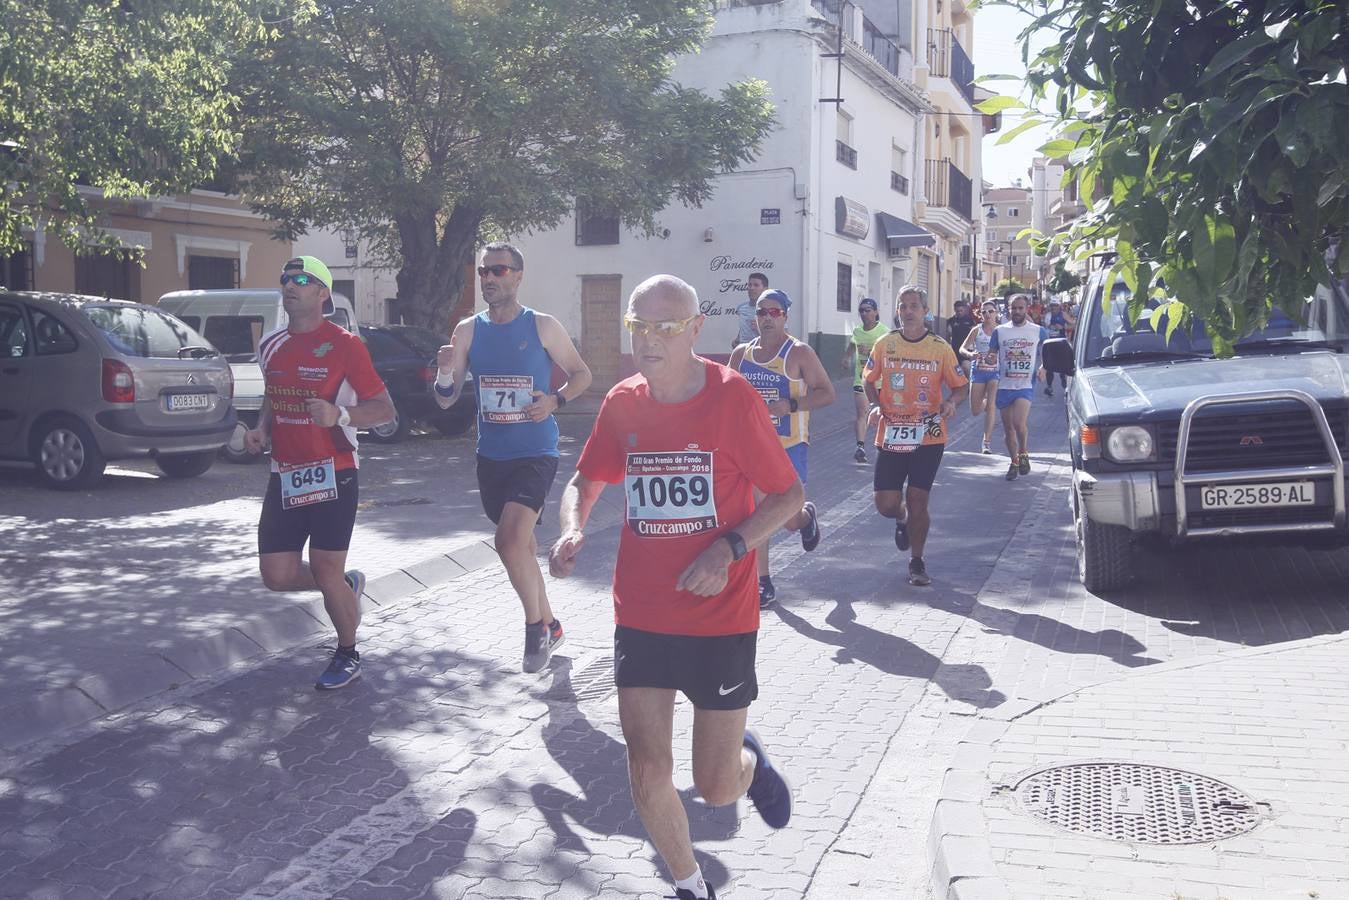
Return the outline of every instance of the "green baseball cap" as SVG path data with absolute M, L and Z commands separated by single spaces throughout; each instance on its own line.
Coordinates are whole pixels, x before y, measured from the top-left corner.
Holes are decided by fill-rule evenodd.
M 284 265 L 284 270 L 299 269 L 303 272 L 317 278 L 327 289 L 332 290 L 332 276 L 327 266 L 318 258 L 311 256 L 300 256 L 290 260 Z

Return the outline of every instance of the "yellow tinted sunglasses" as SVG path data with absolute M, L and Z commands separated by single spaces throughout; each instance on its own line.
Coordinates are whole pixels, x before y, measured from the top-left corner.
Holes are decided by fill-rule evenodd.
M 625 315 L 623 321 L 629 332 L 635 336 L 644 336 L 651 333 L 662 338 L 672 338 L 683 334 L 689 324 L 699 317 L 702 313 L 697 313 L 683 320 L 650 322 L 631 315 Z

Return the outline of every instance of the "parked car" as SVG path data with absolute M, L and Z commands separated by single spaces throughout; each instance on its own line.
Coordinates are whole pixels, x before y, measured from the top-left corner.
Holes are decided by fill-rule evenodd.
M 167 312 L 137 303 L 66 294 L 0 291 L 0 458 L 32 460 L 45 484 L 58 489 L 85 489 L 100 480 L 106 461 L 150 455 L 165 476 L 192 477 L 205 473 L 237 424 L 232 404 L 233 380 L 228 362 L 191 327 Z
M 161 296 L 158 305 L 197 330 L 229 360 L 235 383 L 234 407 L 238 416 L 238 426 L 220 453 L 232 463 L 250 463 L 265 459 L 262 455 L 248 453 L 244 446 L 243 435 L 247 429 L 256 427 L 264 393 L 263 375 L 257 361 L 257 346 L 262 336 L 287 324 L 288 320 L 279 290 L 255 290 L 223 289 L 172 292 Z M 324 311 L 326 317 L 347 330 L 355 331 L 355 312 L 350 300 L 340 293 L 334 293 Z
M 1134 545 L 1147 538 L 1179 543 L 1259 535 L 1263 544 L 1274 540 L 1336 544 L 1349 542 L 1346 520 L 1344 454 L 1349 451 L 1349 356 L 1349 297 L 1343 284 L 1321 290 L 1313 300 L 1273 310 L 1265 327 L 1237 341 L 1233 357 L 1218 359 L 1202 324 L 1170 329 L 1161 300 L 1149 300 L 1135 322 L 1129 316 L 1130 291 L 1119 282 L 1106 291 L 1108 269 L 1091 277 L 1084 294 L 1074 346 L 1062 339 L 1047 340 L 1042 351 L 1046 369 L 1074 376 L 1066 397 L 1073 480 L 1070 498 L 1077 534 L 1078 575 L 1089 591 L 1106 592 L 1123 587 L 1134 577 Z
M 463 396 L 449 410 L 441 410 L 432 393 L 432 386 L 437 374 L 436 353 L 446 341 L 428 329 L 402 325 L 360 325 L 360 334 L 365 341 L 377 370 L 387 387 L 394 402 L 396 415 L 392 422 L 370 428 L 368 433 L 372 440 L 389 443 L 402 441 L 416 423 L 425 423 L 447 436 L 460 435 L 474 423 L 477 413 L 477 398 L 470 373 L 464 385 Z

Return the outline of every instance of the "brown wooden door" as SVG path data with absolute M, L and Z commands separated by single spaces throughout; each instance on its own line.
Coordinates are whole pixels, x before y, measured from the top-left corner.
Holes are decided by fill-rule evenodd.
M 582 276 L 582 320 L 581 353 L 593 375 L 593 389 L 605 391 L 620 379 L 622 301 L 620 276 Z

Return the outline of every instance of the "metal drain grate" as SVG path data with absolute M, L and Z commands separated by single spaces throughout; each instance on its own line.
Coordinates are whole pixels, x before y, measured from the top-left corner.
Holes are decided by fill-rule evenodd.
M 559 700 L 568 700 L 573 698 L 576 703 L 596 702 L 605 700 L 616 694 L 613 678 L 614 658 L 611 653 L 593 658 L 572 673 L 568 679 L 561 684 L 555 684 L 547 690 L 545 695 L 548 699 Z
M 1024 809 L 1042 820 L 1071 831 L 1131 843 L 1172 844 L 1208 843 L 1239 835 L 1254 828 L 1263 816 L 1259 804 L 1234 787 L 1205 776 L 1164 767 L 1126 763 L 1101 762 L 1059 766 L 1037 772 L 1019 781 L 1014 791 Z

